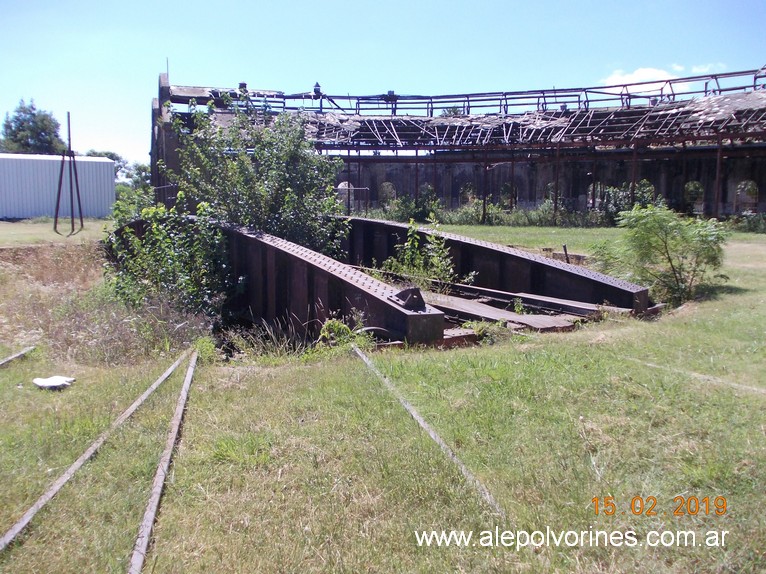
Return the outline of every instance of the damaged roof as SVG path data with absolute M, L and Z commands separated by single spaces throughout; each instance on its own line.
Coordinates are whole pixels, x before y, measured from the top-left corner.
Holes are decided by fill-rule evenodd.
M 165 85 L 165 100 L 175 104 L 177 113 L 186 113 L 177 106 L 192 103 L 211 104 L 218 123 L 225 124 L 233 106 L 246 106 L 265 119 L 274 114 L 288 112 L 299 114 L 305 119 L 307 136 L 321 149 L 420 150 L 427 151 L 509 147 L 640 146 L 696 145 L 728 139 L 743 144 L 762 144 L 766 135 L 766 71 L 766 67 L 758 70 L 607 87 L 435 96 L 403 96 L 391 92 L 374 96 L 328 96 L 317 83 L 313 91 L 288 95 L 281 91 L 251 90 L 242 82 L 237 90 Z

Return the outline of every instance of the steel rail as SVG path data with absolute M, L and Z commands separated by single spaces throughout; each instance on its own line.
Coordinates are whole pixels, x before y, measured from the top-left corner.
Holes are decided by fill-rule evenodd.
M 354 344 L 353 349 L 356 354 L 373 374 L 382 382 L 387 389 L 400 403 L 410 415 L 438 446 L 449 459 L 456 465 L 467 482 L 473 486 L 488 505 L 503 521 L 507 516 L 501 506 L 488 489 L 471 471 L 450 447 L 446 443 L 435 430 L 403 396 L 388 378 L 380 372 L 369 357 Z
M 24 356 L 28 353 L 35 349 L 35 346 L 29 346 L 16 353 L 9 356 L 1 360 L 0 361 L 0 367 L 4 366 L 15 360 Z
M 165 448 L 158 464 L 152 486 L 151 494 L 138 533 L 127 574 L 140 574 L 144 564 L 164 487 L 175 447 L 178 442 L 189 393 L 196 365 L 198 355 L 196 350 L 191 357 L 184 382 L 177 403 L 174 415 L 169 430 Z

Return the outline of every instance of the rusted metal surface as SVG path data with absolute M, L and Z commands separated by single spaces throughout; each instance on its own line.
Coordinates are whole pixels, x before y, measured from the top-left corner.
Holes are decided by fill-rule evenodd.
M 393 93 L 369 96 L 328 96 L 319 90 L 291 95 L 276 91 L 173 86 L 161 75 L 161 96 L 181 114 L 193 100 L 198 104 L 214 103 L 217 122 L 225 124 L 232 105 L 246 106 L 251 110 L 264 110 L 263 119 L 280 112 L 300 113 L 307 121 L 307 136 L 322 150 L 441 150 L 526 148 L 540 146 L 554 148 L 605 145 L 613 147 L 710 141 L 719 136 L 763 140 L 766 133 L 766 93 L 762 69 L 650 82 L 593 87 L 427 96 L 408 96 Z M 245 102 L 236 99 L 245 95 Z
M 75 156 L 71 146 L 71 125 L 69 112 L 67 112 L 68 148 L 62 155 L 59 176 L 54 221 L 54 232 L 58 233 L 59 216 L 61 205 L 61 199 L 64 176 L 65 164 L 68 163 L 69 167 L 69 179 L 70 211 L 71 227 L 69 235 L 70 236 L 75 234 L 74 198 L 76 193 L 78 209 L 79 209 L 80 228 L 77 232 L 81 231 L 84 225 L 82 205 L 77 167 Z
M 458 177 L 449 168 L 467 163 L 484 170 L 484 177 L 473 181 L 485 200 L 510 180 L 524 206 L 535 206 L 545 199 L 543 191 L 553 183 L 556 208 L 584 210 L 591 183 L 617 187 L 628 181 L 633 191 L 640 180 L 648 179 L 673 209 L 688 210 L 684 186 L 692 176 L 708 189 L 702 201 L 705 215 L 726 215 L 738 211 L 732 199 L 740 182 L 751 179 L 764 189 L 766 146 L 766 68 L 611 86 L 424 96 L 401 95 L 394 92 L 368 96 L 328 96 L 318 86 L 306 93 L 288 94 L 279 91 L 172 86 L 166 74 L 161 75 L 159 97 L 153 104 L 152 184 L 159 189 L 156 199 L 170 205 L 173 193 L 158 168 L 160 161 L 175 171 L 179 168 L 176 137 L 171 128 L 170 111 L 188 120 L 192 100 L 201 105 L 212 102 L 213 123 L 224 126 L 231 120 L 233 105 L 255 110 L 254 120 L 268 125 L 279 111 L 303 116 L 307 136 L 320 152 L 342 156 L 350 184 L 355 170 L 355 188 L 371 188 L 365 195 L 365 206 L 376 203 L 380 181 L 393 182 L 400 193 L 417 196 L 422 181 L 420 163 L 431 169 L 434 189 L 450 208 L 456 201 L 453 187 L 465 184 L 465 175 Z M 395 172 L 400 164 L 413 165 L 414 185 L 407 173 Z M 696 161 L 694 172 L 679 171 L 687 159 Z M 595 164 L 586 179 L 577 163 Z M 766 200 L 759 196 L 753 209 L 766 209 Z M 510 170 L 500 168 L 490 178 L 487 170 L 510 163 Z M 555 169 L 534 171 L 545 164 L 555 165 Z M 596 193 L 592 193 L 592 208 L 596 208 Z M 242 94 L 245 101 L 231 102 Z
M 395 253 L 396 246 L 406 238 L 409 226 L 390 222 L 350 217 L 351 233 L 346 240 L 347 264 L 280 238 L 234 226 L 220 226 L 228 245 L 229 260 L 234 278 L 238 277 L 238 287 L 227 303 L 228 309 L 251 321 L 288 326 L 297 334 L 316 336 L 327 319 L 334 317 L 346 319 L 360 313 L 364 327 L 413 344 L 440 344 L 444 336 L 445 313 L 437 309 L 415 288 L 402 289 L 383 282 L 359 270 L 356 265 L 369 266 L 373 259 L 382 262 Z M 570 309 L 583 316 L 602 306 L 617 306 L 641 315 L 649 308 L 648 289 L 585 268 L 504 246 L 440 231 L 459 276 L 474 272 L 476 285 L 464 288 L 492 301 L 509 304 L 519 298 L 538 306 L 565 312 Z M 565 329 L 570 323 L 522 320 L 524 316 L 498 316 L 502 309 L 484 306 L 470 318 L 513 321 L 540 330 Z M 447 312 L 456 311 L 460 305 L 466 317 L 471 301 L 458 305 L 453 301 Z M 138 221 L 129 225 L 141 237 L 145 223 Z M 422 238 L 434 231 L 421 227 L 418 231 Z M 457 295 L 461 286 L 453 286 Z
M 272 90 L 250 89 L 244 83 L 238 88 L 191 87 L 170 85 L 167 74 L 160 75 L 160 96 L 174 104 L 187 105 L 193 101 L 204 106 L 209 102 L 220 108 L 226 107 L 226 99 L 237 100 L 244 93 L 250 107 L 256 109 L 266 107 L 274 113 L 285 111 L 306 111 L 314 113 L 333 113 L 363 116 L 408 116 L 440 118 L 473 115 L 510 115 L 531 110 L 539 112 L 569 112 L 605 108 L 633 109 L 639 106 L 656 106 L 689 99 L 763 89 L 766 72 L 763 68 L 720 74 L 711 74 L 663 80 L 601 86 L 438 95 L 403 95 L 390 91 L 385 94 L 360 96 L 356 95 L 327 95 L 316 84 L 311 91 L 292 94 Z
M 416 298 L 412 293 L 405 299 L 399 299 L 400 290 L 376 279 L 350 266 L 298 245 L 264 233 L 251 232 L 241 228 L 223 228 L 227 240 L 234 274 L 243 279 L 243 292 L 233 304 L 237 307 L 248 309 L 251 316 L 269 321 L 288 321 L 299 332 L 316 333 L 326 319 L 332 316 L 348 316 L 356 311 L 363 314 L 365 326 L 381 328 L 413 343 L 437 343 L 443 336 L 445 314 L 425 304 L 412 304 Z
M 436 232 L 445 238 L 457 275 L 463 276 L 473 271 L 477 273 L 475 281 L 476 286 L 510 292 L 521 292 L 550 297 L 580 301 L 597 305 L 610 305 L 631 309 L 639 315 L 649 307 L 648 289 L 583 267 L 569 264 L 514 248 L 444 232 Z M 395 246 L 404 241 L 407 235 L 408 226 L 399 223 L 351 217 L 351 233 L 348 241 L 349 263 L 370 266 L 373 259 L 380 262 L 395 254 Z M 423 227 L 418 230 L 422 238 L 433 231 Z
M 454 315 L 462 319 L 473 320 L 481 320 L 504 323 L 509 329 L 529 329 L 540 332 L 559 331 L 572 331 L 578 318 L 572 316 L 558 315 L 553 316 L 547 315 L 523 314 L 497 308 L 475 300 L 471 300 L 444 294 L 426 292 L 424 296 L 426 301 L 431 305 L 443 311 L 449 315 Z
M 463 297 L 480 299 L 487 304 L 504 308 L 515 306 L 517 302 L 526 308 L 541 312 L 563 313 L 585 318 L 596 317 L 602 313 L 623 314 L 627 315 L 633 313 L 632 309 L 594 304 L 585 302 L 520 292 L 509 292 L 479 287 L 472 285 L 455 285 L 450 289 L 450 293 Z
M 514 115 L 475 115 L 451 118 L 384 116 L 360 116 L 332 113 L 320 115 L 304 114 L 308 124 L 307 133 L 320 149 L 440 149 L 444 150 L 522 148 L 546 147 L 552 149 L 600 145 L 625 147 L 633 144 L 646 145 L 665 145 L 683 142 L 707 143 L 719 136 L 763 140 L 766 135 L 766 90 L 743 93 L 707 96 L 702 99 L 643 106 L 634 108 L 609 108 L 572 110 L 528 111 Z

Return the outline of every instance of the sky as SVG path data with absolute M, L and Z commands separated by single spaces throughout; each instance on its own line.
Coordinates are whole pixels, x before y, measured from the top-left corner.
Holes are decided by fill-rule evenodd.
M 189 0 L 177 2 L 138 0 L 0 0 L 0 118 L 13 113 L 21 99 L 51 113 L 62 124 L 61 135 L 66 142 L 66 113 L 71 112 L 72 148 L 81 154 L 91 149 L 116 152 L 132 162 L 149 162 L 152 99 L 157 97 L 159 74 L 168 71 L 171 85 L 233 88 L 245 81 L 251 89 L 276 90 L 291 93 L 310 91 L 318 81 L 326 94 L 372 95 L 394 90 L 397 94 L 426 95 L 580 87 L 755 69 L 766 65 L 766 0 L 352 0 L 302 0 L 221 2 Z

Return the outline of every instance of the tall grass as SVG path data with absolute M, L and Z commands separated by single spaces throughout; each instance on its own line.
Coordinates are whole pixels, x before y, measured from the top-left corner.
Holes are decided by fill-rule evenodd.
M 149 355 L 168 355 L 175 353 L 209 331 L 209 324 L 202 318 L 179 313 L 160 301 L 148 304 L 141 310 L 131 309 L 118 300 L 102 273 L 103 255 L 98 243 L 78 245 L 48 245 L 0 250 L 0 321 L 0 339 L 22 345 L 40 343 L 51 356 L 57 359 L 92 365 L 116 365 L 142 361 Z

